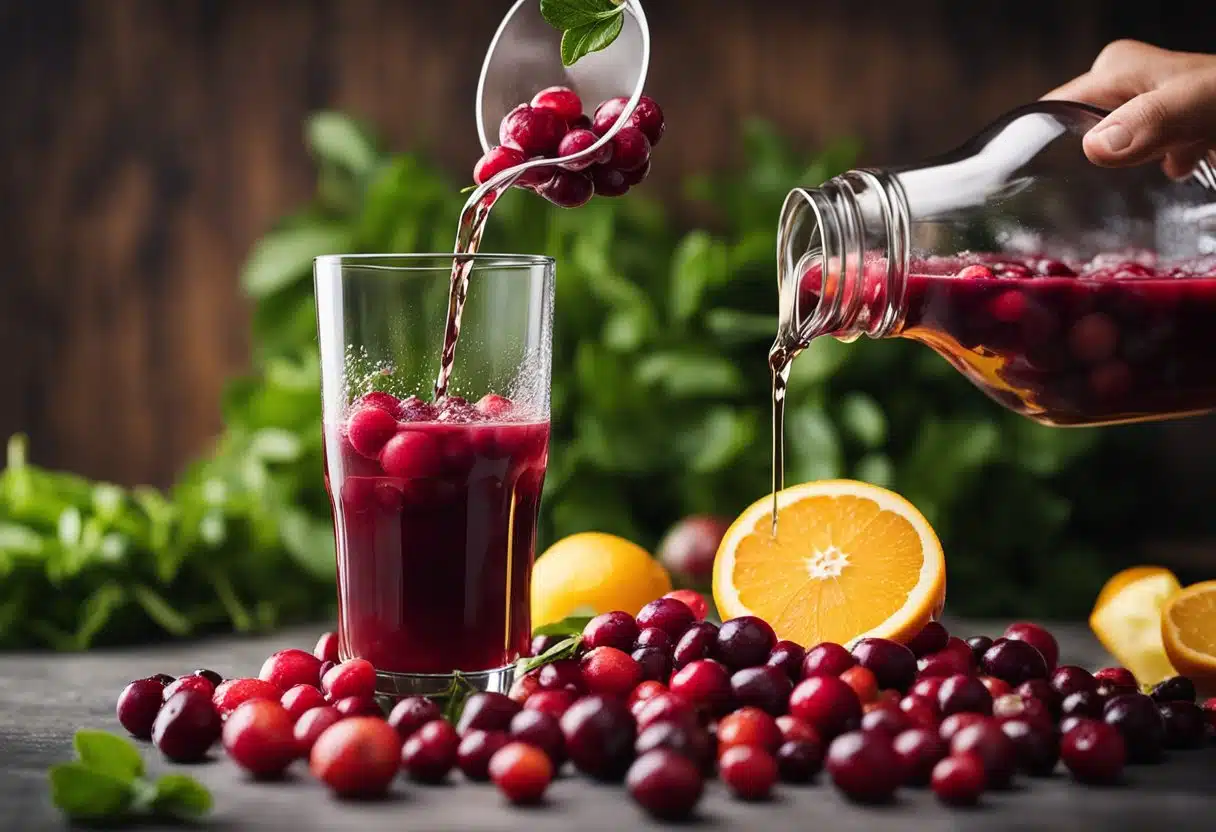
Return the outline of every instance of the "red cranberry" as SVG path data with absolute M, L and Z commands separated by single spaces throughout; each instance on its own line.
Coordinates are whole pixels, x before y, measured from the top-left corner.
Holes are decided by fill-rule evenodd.
M 634 650 L 631 655 L 632 659 L 640 667 L 641 679 L 649 681 L 661 681 L 669 679 L 672 667 L 670 655 L 661 649 L 652 647 L 645 647 Z
M 168 674 L 158 673 L 146 678 L 149 678 L 158 681 L 164 686 L 171 684 L 177 678 Z
M 1165 730 L 1164 739 L 1164 747 L 1174 749 L 1190 749 L 1199 747 L 1203 744 L 1206 734 L 1206 720 L 1202 709 L 1192 701 L 1175 700 L 1158 703 L 1158 709 L 1163 721 Z
M 558 86 L 552 86 L 539 91 L 531 100 L 530 106 L 535 109 L 550 109 L 568 124 L 583 115 L 583 105 L 577 93 L 568 87 Z
M 162 703 L 165 687 L 158 679 L 148 678 L 133 681 L 124 688 L 117 701 L 117 717 L 121 725 L 130 733 L 136 737 L 144 740 L 151 738 L 153 725 Z
M 945 648 L 949 638 L 949 633 L 943 625 L 936 621 L 929 621 L 913 639 L 908 642 L 907 646 L 918 659 Z
M 589 129 L 573 129 L 564 136 L 557 150 L 557 157 L 563 158 L 583 152 L 599 141 L 599 136 Z M 609 143 L 602 146 L 597 153 L 582 159 L 563 163 L 561 167 L 570 171 L 582 171 L 594 164 L 606 164 L 611 158 L 613 146 Z
M 843 672 L 839 678 L 851 687 L 857 695 L 859 700 L 864 705 L 874 702 L 878 695 L 878 682 L 874 674 L 868 669 L 861 666 L 855 666 Z
M 1092 784 L 1109 784 L 1117 782 L 1120 778 L 1127 758 L 1126 744 L 1121 734 L 1115 727 L 1096 720 L 1080 719 L 1072 728 L 1064 733 L 1060 745 L 1060 757 L 1074 778 L 1080 782 Z
M 946 742 L 952 741 L 954 736 L 966 727 L 984 722 L 988 718 L 983 715 L 971 712 L 961 712 L 948 716 L 942 720 L 938 728 L 940 738 Z
M 366 696 L 350 696 L 332 701 L 332 706 L 344 717 L 370 717 L 383 718 L 384 714 L 374 697 Z
M 684 756 L 697 765 L 702 766 L 710 759 L 709 737 L 703 729 L 684 722 L 655 722 L 639 732 L 634 747 L 635 754 L 640 757 L 652 750 L 662 748 Z
M 909 694 L 919 696 L 936 703 L 938 692 L 946 677 L 940 676 L 925 676 L 917 679 L 909 690 Z
M 942 650 L 924 657 L 918 660 L 918 670 L 920 678 L 931 678 L 946 677 L 959 674 L 965 674 L 970 675 L 973 671 L 970 655 L 961 655 L 958 651 L 948 650 Z
M 909 694 L 901 699 L 899 703 L 899 709 L 915 726 L 923 728 L 936 729 L 939 717 L 935 701 L 916 694 Z
M 637 661 L 628 654 L 614 647 L 603 646 L 594 648 L 583 656 L 580 662 L 584 688 L 591 693 L 625 698 L 642 679 L 642 670 Z
M 755 801 L 767 799 L 770 795 L 778 775 L 777 765 L 771 754 L 761 748 L 739 745 L 728 749 L 719 757 L 719 776 L 735 797 L 744 800 Z
M 232 713 L 223 726 L 222 737 L 225 750 L 236 763 L 256 778 L 271 778 L 280 776 L 297 756 L 298 745 L 294 736 L 294 720 L 282 705 L 266 700 L 253 700 L 243 704 Z
M 830 745 L 826 760 L 826 768 L 834 783 L 846 796 L 855 801 L 865 803 L 878 803 L 888 801 L 893 795 L 903 775 L 901 759 L 893 749 L 891 739 L 884 734 L 855 731 L 839 735 Z
M 490 760 L 488 767 L 488 776 L 512 804 L 527 805 L 539 802 L 552 779 L 554 766 L 547 755 L 537 748 L 522 742 L 511 742 L 496 752 Z
M 1189 678 L 1182 676 L 1174 676 L 1155 685 L 1151 691 L 1151 698 L 1158 703 L 1178 701 L 1194 703 L 1196 696 L 1196 689 L 1194 684 Z
M 614 611 L 599 615 L 591 619 L 583 630 L 583 646 L 588 650 L 606 646 L 627 652 L 631 650 L 639 635 L 639 629 L 633 617 L 626 612 Z
M 563 170 L 557 170 L 548 181 L 536 188 L 536 192 L 550 202 L 559 207 L 571 209 L 583 206 L 594 196 L 595 190 L 591 178 L 583 173 Z
M 1046 679 L 1030 679 L 1017 686 L 1014 692 L 1024 699 L 1037 701 L 1053 720 L 1059 713 L 1061 699 Z
M 608 99 L 601 103 L 594 112 L 592 119 L 592 129 L 601 136 L 610 130 L 622 114 L 628 103 L 629 98 L 621 96 Z
M 615 699 L 593 695 L 579 700 L 562 716 L 561 725 L 569 758 L 580 771 L 596 779 L 607 780 L 619 779 L 628 767 L 632 755 L 636 729 L 633 717 L 623 703 Z
M 457 765 L 468 779 L 475 781 L 486 781 L 489 777 L 489 763 L 492 756 L 509 742 L 507 732 L 499 731 L 471 730 L 463 735 L 457 750 Z
M 320 636 L 314 648 L 313 655 L 323 662 L 328 661 L 332 662 L 336 664 L 339 660 L 339 640 L 337 632 L 329 631 Z
M 387 442 L 380 456 L 380 464 L 386 474 L 393 477 L 410 478 L 431 477 L 444 464 L 438 447 L 432 436 L 418 431 L 402 431 Z
M 652 627 L 640 631 L 634 644 L 634 648 L 651 647 L 670 653 L 676 643 L 665 631 Z M 694 625 L 693 630 L 698 629 L 700 625 Z M 716 626 L 713 631 L 716 635 Z
M 329 727 L 342 719 L 342 715 L 335 709 L 329 706 L 320 706 L 312 709 L 303 714 L 296 722 L 293 729 L 293 735 L 297 748 L 297 754 L 304 757 L 308 756 L 318 737 Z
M 669 691 L 658 695 L 648 700 L 638 713 L 636 718 L 638 730 L 642 730 L 655 723 L 671 721 L 682 722 L 692 725 L 696 724 L 694 704 L 680 694 Z
M 538 682 L 541 690 L 566 690 L 576 694 L 583 692 L 583 680 L 581 667 L 579 661 L 575 659 L 562 659 L 542 666 L 538 675 Z
M 560 718 L 575 700 L 576 696 L 573 692 L 566 690 L 542 691 L 529 696 L 523 707 L 528 710 L 536 710 L 548 714 L 556 719 Z
M 628 192 L 632 186 L 629 175 L 625 172 L 608 167 L 596 165 L 590 169 L 594 191 L 596 195 L 610 198 L 622 196 Z
M 839 644 L 828 642 L 822 642 L 806 652 L 803 662 L 801 675 L 805 679 L 818 675 L 838 676 L 846 670 L 856 664 L 856 660 L 851 653 Z
M 155 745 L 166 757 L 175 762 L 195 762 L 203 759 L 220 734 L 222 723 L 210 699 L 197 691 L 183 690 L 165 701 L 154 720 L 151 737 Z
M 433 421 L 438 415 L 438 409 L 431 403 L 423 400 L 414 395 L 410 395 L 401 400 L 396 410 L 396 415 L 401 421 L 408 422 Z
M 754 706 L 774 716 L 781 715 L 786 711 L 790 694 L 792 690 L 792 684 L 783 671 L 771 666 L 764 665 L 741 669 L 730 677 L 731 690 L 736 706 Z
M 385 445 L 397 432 L 397 420 L 392 414 L 376 407 L 364 407 L 354 411 L 349 418 L 347 425 L 347 435 L 351 445 L 357 453 L 370 459 L 376 459 Z
M 986 776 L 983 763 L 978 756 L 971 754 L 962 754 L 944 758 L 934 766 L 931 777 L 931 785 L 935 794 L 941 802 L 953 806 L 973 806 L 979 799 L 986 785 Z
M 719 723 L 717 734 L 719 753 L 738 745 L 745 745 L 763 749 L 770 753 L 774 753 L 783 740 L 781 731 L 771 715 L 757 707 L 744 707 L 724 717 Z
M 629 768 L 626 778 L 626 786 L 632 798 L 649 814 L 661 820 L 680 820 L 691 814 L 702 794 L 703 784 L 701 773 L 697 765 L 682 754 L 670 749 L 659 747 L 640 755 Z
M 316 687 L 301 684 L 293 687 L 284 693 L 279 702 L 287 711 L 293 721 L 297 720 L 305 713 L 311 709 L 324 706 L 326 702 L 324 697 Z
M 1155 762 L 1161 757 L 1165 732 L 1164 722 L 1156 705 L 1149 697 L 1136 693 L 1120 694 L 1107 702 L 1102 713 L 1104 721 L 1118 729 L 1123 736 L 1127 749 L 1129 762 L 1137 763 Z
M 857 729 L 862 715 L 861 704 L 852 688 L 835 676 L 813 676 L 802 681 L 791 693 L 788 709 L 792 715 L 807 722 L 827 740 L 843 733 Z
M 561 637 L 553 635 L 538 635 L 532 638 L 529 650 L 532 657 L 541 656 L 551 648 L 565 640 Z
M 1028 642 L 1008 639 L 998 639 L 984 654 L 980 664 L 986 674 L 1003 679 L 1011 685 L 1016 686 L 1029 679 L 1047 677 L 1048 669 L 1042 654 Z
M 1103 699 L 1094 691 L 1079 690 L 1065 697 L 1061 704 L 1061 713 L 1062 717 L 1077 716 L 1095 718 L 1101 718 L 1104 704 Z
M 777 750 L 775 757 L 781 781 L 798 784 L 810 782 L 823 766 L 824 750 L 818 742 L 798 741 L 784 741 Z
M 394 415 L 398 410 L 401 403 L 396 397 L 388 393 L 381 391 L 372 391 L 359 399 L 356 403 L 356 408 L 377 408 Z
M 974 664 L 979 665 L 983 656 L 994 643 L 992 639 L 986 636 L 976 636 L 966 640 L 965 643 L 968 647 L 972 655 Z
M 652 146 L 657 146 L 663 135 L 666 127 L 663 112 L 657 103 L 650 97 L 644 95 L 640 98 L 626 124 L 636 127 L 643 132 Z
M 565 746 L 559 720 L 543 712 L 534 710 L 523 710 L 512 718 L 509 730 L 510 740 L 523 742 L 538 748 L 546 754 L 556 767 L 565 760 Z
M 860 730 L 865 731 L 880 731 L 892 738 L 913 727 L 910 719 L 900 710 L 886 706 L 875 708 L 864 714 L 860 723 Z
M 476 403 L 475 408 L 478 413 L 492 420 L 500 420 L 508 418 L 514 406 L 511 400 L 503 396 L 493 393 L 487 393 Z
M 401 741 L 396 731 L 381 719 L 370 717 L 354 717 L 337 723 L 326 730 L 313 745 L 309 760 L 311 772 L 338 796 L 367 798 L 380 796 L 386 792 L 398 769 Z
M 717 626 L 710 622 L 698 622 L 688 629 L 680 638 L 676 644 L 672 654 L 672 664 L 675 669 L 679 669 L 694 661 L 707 658 L 715 651 L 719 630 Z
M 319 677 L 323 680 L 327 672 L 334 667 L 337 663 L 333 661 L 322 661 L 319 671 Z
M 213 688 L 222 683 L 223 679 L 219 673 L 209 669 L 196 669 L 191 675 L 204 678 L 209 682 L 210 682 Z
M 456 762 L 460 740 L 454 728 L 446 720 L 438 719 L 425 724 L 405 741 L 401 754 L 401 765 L 413 780 L 425 783 L 437 783 L 443 780 Z
M 822 747 L 823 743 L 818 732 L 808 722 L 790 715 L 783 715 L 776 718 L 776 723 L 781 732 L 784 741 L 790 741 L 814 743 Z
M 684 603 L 693 612 L 697 622 L 703 622 L 708 615 L 709 607 L 705 596 L 695 590 L 687 589 L 679 589 L 666 593 L 663 597 L 670 598 Z
M 786 640 L 780 640 L 774 646 L 766 662 L 767 665 L 779 668 L 793 682 L 799 681 L 802 676 L 802 664 L 805 657 L 805 651 L 802 646 L 794 642 Z
M 538 156 L 551 156 L 555 154 L 567 130 L 566 122 L 552 110 L 545 108 L 534 108 L 522 103 L 505 116 L 500 126 L 499 135 L 500 144 L 516 147 L 529 157 Z
M 1096 681 L 1099 683 L 1107 682 L 1116 687 L 1123 688 L 1127 688 L 1133 690 L 1138 689 L 1138 684 L 1133 674 L 1125 668 L 1121 667 L 1109 667 L 1098 670 L 1093 674 Z
M 672 693 L 680 696 L 695 706 L 716 715 L 725 713 L 730 709 L 732 697 L 730 678 L 724 666 L 713 660 L 706 659 L 690 663 L 672 675 L 669 686 Z
M 627 699 L 626 704 L 633 710 L 635 706 L 639 708 L 645 702 L 667 691 L 666 685 L 660 682 L 653 680 L 646 680 L 641 683 L 632 691 Z
M 764 664 L 776 643 L 776 637 L 771 627 L 763 620 L 754 616 L 742 616 L 724 622 L 719 629 L 714 650 L 715 656 L 729 668 L 735 670 Z
M 1022 719 L 1037 725 L 1051 728 L 1056 723 L 1053 714 L 1041 700 L 1033 698 L 1025 698 L 1017 694 L 1007 694 L 993 701 L 993 716 L 1002 721 L 1009 719 Z
M 695 616 L 688 606 L 676 599 L 663 597 L 650 602 L 643 607 L 636 617 L 639 628 L 648 628 L 652 627 L 662 630 L 675 642 L 696 622 Z
M 508 693 L 508 697 L 522 706 L 532 694 L 540 691 L 538 670 L 532 670 L 514 679 Z
M 1034 647 L 1042 656 L 1046 664 L 1048 672 L 1054 670 L 1058 662 L 1059 650 L 1057 641 L 1051 633 L 1040 625 L 1029 622 L 1017 622 L 1007 627 L 1003 635 L 1006 639 L 1023 641 Z
M 492 179 L 500 173 L 523 164 L 527 159 L 524 153 L 517 148 L 506 145 L 501 145 L 492 148 L 483 155 L 476 164 L 473 171 L 473 180 L 479 186 Z
M 371 663 L 363 659 L 353 659 L 333 667 L 322 677 L 322 690 L 333 700 L 356 696 L 370 698 L 375 694 L 375 670 Z
M 637 171 L 649 162 L 651 150 L 651 146 L 644 133 L 634 127 L 626 126 L 617 132 L 611 139 L 612 152 L 610 166 L 614 169 L 624 172 Z
M 899 758 L 903 777 L 903 782 L 908 785 L 923 786 L 929 783 L 934 767 L 947 753 L 947 744 L 941 740 L 935 731 L 921 728 L 910 728 L 894 736 L 891 746 Z
M 162 699 L 166 701 L 180 691 L 191 691 L 196 692 L 210 699 L 214 693 L 214 687 L 210 681 L 204 677 L 188 675 L 180 677 L 172 683 L 163 688 Z
M 713 563 L 722 539 L 731 524 L 723 518 L 707 515 L 694 515 L 683 519 L 671 528 L 659 545 L 658 554 L 660 561 L 673 573 L 692 583 L 706 582 L 712 575 Z M 620 174 L 627 190 L 632 181 L 632 177 L 626 176 L 612 166 L 604 169 Z
M 458 733 L 462 736 L 473 730 L 494 731 L 507 731 L 513 717 L 521 710 L 521 706 L 501 693 L 489 692 L 480 692 L 468 697 L 456 727 Z
M 987 715 L 992 713 L 993 700 L 986 687 L 976 677 L 960 674 L 949 677 L 943 681 L 938 692 L 938 710 L 944 716 L 964 712 L 969 712 Z
M 413 696 L 401 699 L 394 706 L 388 718 L 388 724 L 397 730 L 402 739 L 407 739 L 424 725 L 429 722 L 442 718 L 441 710 L 436 702 L 421 696 Z
M 951 755 L 975 753 L 983 763 L 987 784 L 993 788 L 1004 788 L 1008 786 L 1016 770 L 1017 760 L 1016 748 L 994 720 L 985 719 L 980 722 L 964 727 L 956 733 L 950 741 Z
M 1039 777 L 1050 776 L 1058 759 L 1059 752 L 1054 725 L 1023 718 L 1000 719 L 1000 728 L 1014 745 L 1018 768 L 1030 776 Z

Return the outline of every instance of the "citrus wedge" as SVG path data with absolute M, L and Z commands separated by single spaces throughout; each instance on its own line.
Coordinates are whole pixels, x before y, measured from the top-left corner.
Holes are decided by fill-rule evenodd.
M 715 559 L 713 594 L 723 620 L 747 614 L 762 617 L 773 626 L 779 638 L 793 640 L 808 647 L 826 640 L 844 644 L 867 635 L 908 641 L 940 610 L 945 598 L 945 565 L 941 545 L 931 526 L 910 502 L 893 492 L 866 483 L 847 480 L 829 480 L 793 486 L 778 493 L 778 535 L 771 535 L 772 496 L 766 496 L 747 508 L 726 533 Z
M 531 615 L 533 628 L 560 620 L 564 617 L 585 612 L 600 613 L 617 610 L 635 614 L 647 603 L 672 590 L 672 584 L 667 571 L 643 548 L 625 539 L 605 533 L 586 532 L 569 536 L 554 543 L 534 564 L 531 585 Z
M 1167 600 L 1179 591 L 1180 585 L 1173 573 L 1163 567 L 1141 566 L 1124 570 L 1111 578 L 1101 590 L 1089 620 L 1090 627 L 1104 647 L 1143 684 L 1154 684 L 1175 674 L 1163 647 L 1161 625 L 1162 609 Z
M 1203 696 L 1216 695 L 1216 581 L 1206 581 L 1188 587 L 1175 594 L 1165 605 L 1162 612 L 1161 633 L 1165 651 L 1177 672 L 1193 680 Z

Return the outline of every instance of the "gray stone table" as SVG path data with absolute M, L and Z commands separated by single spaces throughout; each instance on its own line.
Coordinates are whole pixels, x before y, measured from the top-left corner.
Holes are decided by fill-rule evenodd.
M 747 805 L 728 798 L 720 784 L 711 782 L 692 827 L 709 829 L 889 830 L 1155 830 L 1216 830 L 1216 747 L 1173 754 L 1165 764 L 1131 769 L 1125 787 L 1096 790 L 1075 785 L 1060 773 L 1048 780 L 1022 780 L 1014 792 L 986 795 L 980 808 L 965 811 L 945 809 L 924 791 L 903 790 L 894 806 L 868 809 L 849 805 L 831 786 L 780 787 L 773 802 Z M 287 632 L 257 640 L 224 639 L 191 644 L 68 655 L 0 655 L 0 830 L 64 829 L 65 823 L 49 802 L 46 775 L 48 765 L 71 758 L 71 735 L 77 727 L 119 730 L 113 711 L 116 694 L 129 679 L 159 672 L 178 674 L 207 666 L 227 675 L 255 675 L 265 655 L 287 646 L 311 646 L 317 630 Z M 223 830 L 392 830 L 472 832 L 476 830 L 616 830 L 649 828 L 649 824 L 618 787 L 595 785 L 577 776 L 565 775 L 551 786 L 547 806 L 526 810 L 507 808 L 493 786 L 462 784 L 456 775 L 449 786 L 428 788 L 398 781 L 389 800 L 366 805 L 332 801 L 297 762 L 288 781 L 275 784 L 251 784 L 220 755 L 204 765 L 171 767 L 149 746 L 144 752 L 154 774 L 176 768 L 196 776 L 211 789 L 217 806 L 204 828 Z M 1061 628 L 1063 661 L 1097 667 L 1108 660 L 1082 627 Z M 994 628 L 959 626 L 958 632 L 991 632 Z

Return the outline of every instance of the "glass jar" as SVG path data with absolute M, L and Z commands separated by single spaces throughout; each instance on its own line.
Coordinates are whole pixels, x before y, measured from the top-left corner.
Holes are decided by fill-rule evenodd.
M 1107 114 L 1103 110 L 1070 102 L 1039 102 L 1010 112 L 952 154 L 913 167 L 850 171 L 817 188 L 792 190 L 781 212 L 778 248 L 780 331 L 770 359 L 776 373 L 816 337 L 904 337 L 929 345 L 995 401 L 1038 422 L 1053 425 L 1099 425 L 1183 416 L 1216 409 L 1216 174 L 1205 160 L 1186 181 L 1171 181 L 1155 166 L 1127 169 L 1100 168 L 1086 160 L 1081 137 Z

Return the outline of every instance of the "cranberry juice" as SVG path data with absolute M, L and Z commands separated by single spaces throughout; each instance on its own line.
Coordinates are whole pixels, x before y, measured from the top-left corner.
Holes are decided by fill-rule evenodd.
M 525 652 L 530 642 L 530 580 L 535 546 L 537 515 L 546 467 L 549 424 L 517 412 L 508 400 L 491 394 L 473 406 L 458 397 L 446 397 L 433 405 L 411 397 L 400 401 L 383 393 L 372 393 L 360 400 L 341 424 L 327 426 L 327 484 L 333 504 L 338 551 L 340 646 L 343 658 L 362 657 L 382 671 L 408 673 L 475 672 L 503 667 Z

